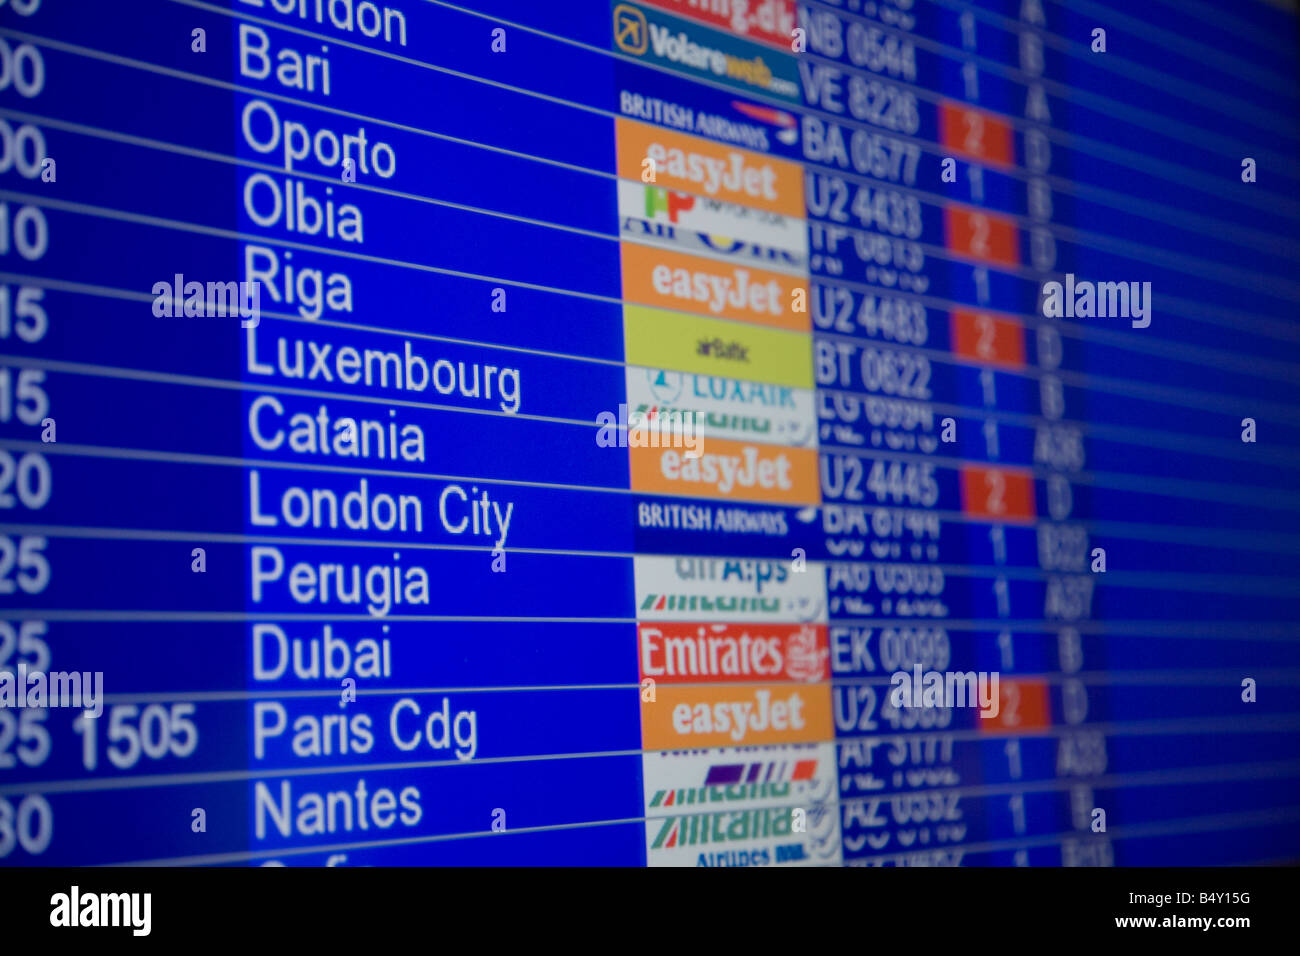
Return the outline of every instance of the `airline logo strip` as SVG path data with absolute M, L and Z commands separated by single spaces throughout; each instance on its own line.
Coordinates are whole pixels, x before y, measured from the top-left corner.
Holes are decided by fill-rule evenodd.
M 697 443 L 637 441 L 629 427 L 630 488 L 647 495 L 815 507 L 820 501 L 808 271 L 809 251 L 802 169 L 796 162 L 620 117 L 616 129 L 628 421 L 661 423 L 649 436 L 694 436 Z M 694 558 L 639 556 L 635 559 L 648 860 L 650 865 L 796 865 L 840 861 L 824 569 L 790 561 L 727 557 L 725 544 L 719 554 Z M 798 75 L 793 58 L 751 40 L 784 42 L 795 11 L 786 0 L 708 6 L 664 1 L 643 5 L 614 3 L 615 45 L 625 53 L 689 74 L 724 66 L 725 84 L 780 97 Z
M 808 248 L 800 167 L 784 160 L 621 118 L 616 121 L 622 279 L 628 388 L 628 444 L 632 490 L 646 493 L 813 506 L 819 502 L 807 271 Z
M 650 752 L 643 754 L 647 860 L 650 866 L 704 866 L 839 865 L 841 859 L 837 775 L 833 744 L 822 743 L 807 745 L 783 745 L 754 748 L 726 747 L 707 750 Z
M 784 560 L 639 555 L 634 560 L 638 624 L 637 633 L 645 775 L 647 861 L 651 865 L 791 865 L 839 862 L 839 819 L 831 741 L 833 737 L 825 573 L 818 563 L 796 571 Z

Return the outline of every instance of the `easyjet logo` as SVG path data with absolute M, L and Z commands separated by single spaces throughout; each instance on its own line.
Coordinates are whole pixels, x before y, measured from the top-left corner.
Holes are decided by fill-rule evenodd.
M 687 458 L 675 449 L 630 448 L 632 488 L 637 491 L 810 504 L 819 503 L 816 449 L 754 444 L 716 438 L 707 444 L 708 451 L 695 458 Z
M 624 296 L 627 300 L 656 307 L 694 312 L 804 332 L 810 329 L 808 312 L 794 312 L 792 306 L 798 298 L 806 303 L 806 282 L 794 276 L 769 270 L 735 265 L 655 247 L 624 243 L 621 251 Z M 796 297 L 795 290 L 802 290 L 803 296 Z
M 652 281 L 655 292 L 688 302 L 705 304 L 711 313 L 720 314 L 729 307 L 742 310 L 748 308 L 757 313 L 779 315 L 783 310 L 780 284 L 775 281 L 761 282 L 752 280 L 748 268 L 734 268 L 729 275 L 672 267 L 666 264 L 658 264 L 652 271 Z
M 766 155 L 738 149 L 690 135 L 673 132 L 620 117 L 616 119 L 616 129 L 619 178 L 646 183 L 644 177 L 653 172 L 652 184 L 668 189 L 725 200 L 797 218 L 804 218 L 803 179 L 798 164 Z
M 652 141 L 647 147 L 646 156 L 654 162 L 653 168 L 656 174 L 661 170 L 669 177 L 701 186 L 707 195 L 715 196 L 722 192 L 774 201 L 779 197 L 776 188 L 776 174 L 770 163 L 765 162 L 760 165 L 750 165 L 745 162 L 745 154 L 733 150 L 724 158 L 713 157 Z
M 644 749 L 671 749 L 684 746 L 725 746 L 747 744 L 812 742 L 834 738 L 830 715 L 830 690 L 827 684 L 798 685 L 763 684 L 727 689 L 716 686 L 667 685 L 658 689 L 656 702 L 641 702 L 643 742 Z
M 641 624 L 639 631 L 641 677 L 665 681 L 713 680 L 732 681 L 762 679 L 813 682 L 827 679 L 829 650 L 825 627 L 813 625 L 667 624 Z

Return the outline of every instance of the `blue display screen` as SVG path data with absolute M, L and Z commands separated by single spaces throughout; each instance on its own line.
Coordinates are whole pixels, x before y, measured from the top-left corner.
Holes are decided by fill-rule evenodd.
M 1070 0 L 476 0 L 0 0 L 0 865 L 96 865 L 1139 866 L 1271 863 L 1300 859 L 1300 255 L 1296 11 L 1281 2 Z

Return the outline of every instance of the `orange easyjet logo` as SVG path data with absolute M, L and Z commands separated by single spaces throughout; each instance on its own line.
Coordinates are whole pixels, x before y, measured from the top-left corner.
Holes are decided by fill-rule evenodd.
M 619 177 L 642 182 L 648 159 L 653 165 L 655 185 L 729 201 L 798 218 L 805 217 L 802 174 L 797 164 L 617 117 L 616 126 Z
M 710 438 L 703 444 L 704 452 L 692 456 L 673 448 L 629 447 L 632 491 L 801 504 L 819 504 L 818 462 L 816 449 L 776 446 Z
M 828 684 L 795 685 L 787 684 L 765 684 L 733 687 L 714 685 L 660 685 L 653 701 L 642 699 L 641 708 L 643 748 L 647 750 L 668 750 L 787 743 L 807 743 L 833 740 L 830 688 Z
M 685 254 L 660 248 L 624 243 L 620 249 L 624 300 L 656 307 L 732 319 L 803 332 L 811 331 L 808 312 L 793 312 L 794 290 L 803 290 L 801 301 L 808 302 L 806 282 L 789 275 Z

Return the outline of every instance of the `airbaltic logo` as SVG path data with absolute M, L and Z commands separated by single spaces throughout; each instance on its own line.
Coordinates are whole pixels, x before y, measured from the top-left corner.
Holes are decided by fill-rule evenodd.
M 176 273 L 171 284 L 163 280 L 152 286 L 154 317 L 232 317 L 238 315 L 244 328 L 256 328 L 260 321 L 260 283 L 255 281 L 241 281 L 213 282 L 185 281 L 184 274 Z
M 1152 282 L 1106 282 L 1076 281 L 1073 273 L 1066 275 L 1065 285 L 1055 281 L 1044 283 L 1042 313 L 1047 318 L 1106 318 L 1111 317 L 1132 318 L 1132 328 L 1146 328 L 1150 325 L 1151 295 Z

